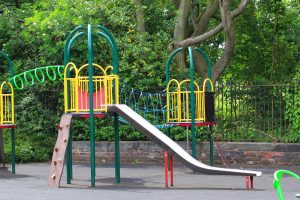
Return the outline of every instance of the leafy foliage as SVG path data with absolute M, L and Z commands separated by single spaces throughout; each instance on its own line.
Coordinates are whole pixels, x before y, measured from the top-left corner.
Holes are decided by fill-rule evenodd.
M 287 139 L 290 141 L 296 141 L 296 142 L 300 140 L 300 92 L 299 88 L 300 74 L 300 70 L 298 70 L 298 71 L 296 74 L 294 79 L 293 80 L 294 85 L 295 83 L 295 87 L 291 90 L 288 91 L 285 98 L 287 103 L 286 106 L 286 118 L 290 120 L 291 126 L 290 135 L 289 133 L 290 138 Z

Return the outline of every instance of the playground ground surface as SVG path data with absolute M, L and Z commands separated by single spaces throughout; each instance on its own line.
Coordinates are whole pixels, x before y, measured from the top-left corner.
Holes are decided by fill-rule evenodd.
M 0 199 L 7 200 L 72 200 L 105 199 L 109 200 L 118 199 L 142 200 L 146 199 L 181 200 L 200 200 L 244 200 L 249 199 L 276 200 L 278 196 L 272 186 L 273 178 L 273 174 L 278 168 L 258 168 L 254 169 L 263 171 L 262 177 L 254 177 L 254 190 L 245 191 L 245 177 L 231 176 L 217 176 L 193 174 L 192 171 L 181 165 L 175 165 L 174 170 L 174 179 L 175 187 L 166 189 L 164 186 L 164 177 L 163 164 L 123 164 L 121 168 L 121 178 L 122 183 L 118 185 L 114 184 L 114 164 L 101 164 L 97 165 L 96 174 L 96 188 L 89 187 L 90 183 L 89 179 L 90 175 L 90 169 L 88 165 L 82 165 L 78 164 L 74 165 L 74 179 L 71 185 L 67 185 L 65 171 L 61 182 L 62 188 L 49 188 L 47 185 L 47 179 L 49 167 L 49 163 L 36 163 L 32 164 L 17 164 L 16 169 L 17 175 L 11 175 L 9 165 L 8 170 L 0 169 Z M 299 182 L 289 177 L 283 177 L 281 185 L 285 195 L 286 199 L 296 199 L 295 194 L 300 192 Z M 300 174 L 300 167 L 279 167 L 282 169 L 288 169 L 296 173 Z

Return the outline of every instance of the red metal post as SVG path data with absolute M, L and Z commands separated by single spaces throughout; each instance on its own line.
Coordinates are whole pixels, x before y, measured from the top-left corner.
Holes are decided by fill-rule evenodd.
M 249 190 L 249 176 L 246 176 L 245 181 L 246 179 L 246 190 Z
M 250 176 L 250 179 L 251 189 L 254 189 L 254 177 L 252 176 Z
M 166 150 L 164 153 L 164 164 L 165 178 L 165 187 L 168 188 L 168 154 Z
M 173 158 L 171 154 L 170 156 L 170 171 L 171 185 L 173 188 Z

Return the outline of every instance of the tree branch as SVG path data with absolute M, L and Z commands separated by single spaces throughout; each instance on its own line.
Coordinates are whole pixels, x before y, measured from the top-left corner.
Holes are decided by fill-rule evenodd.
M 188 24 L 189 26 L 188 20 L 190 13 L 190 9 L 191 11 L 192 4 L 191 0 L 181 0 L 178 12 L 177 13 L 176 21 L 175 23 L 174 36 L 175 44 L 170 46 L 173 47 L 177 47 L 177 42 L 182 40 L 186 38 L 188 30 Z M 184 69 L 185 67 L 185 59 L 184 52 L 182 52 L 182 53 L 176 56 L 177 60 L 177 63 L 179 67 Z
M 214 36 L 224 29 L 223 24 L 224 23 L 220 23 L 219 25 L 212 29 L 196 37 L 192 37 L 178 42 L 178 45 L 182 47 L 185 47 L 196 44 L 200 42 L 202 42 Z M 242 0 L 242 1 L 238 7 L 233 11 L 231 13 L 231 18 L 233 19 L 237 17 L 241 14 L 242 14 L 246 7 L 249 2 L 249 0 Z
M 172 0 L 173 3 L 178 10 L 180 5 L 180 0 Z
M 217 11 L 218 7 L 218 0 L 212 0 L 210 5 L 208 6 L 207 7 L 203 14 L 198 16 L 195 21 L 197 22 L 197 26 L 194 26 L 194 31 L 193 36 L 199 35 L 200 34 L 204 32 L 207 28 L 209 21 L 215 13 Z
M 216 81 L 224 71 L 230 62 L 233 54 L 235 43 L 235 38 L 234 29 L 233 25 L 232 20 L 233 19 L 229 8 L 229 1 L 231 0 L 219 0 L 221 16 L 225 34 L 226 38 L 224 50 L 220 58 L 217 62 L 213 67 L 213 80 L 211 80 L 215 83 Z
M 140 0 L 135 0 L 136 13 L 137 23 L 137 31 L 141 33 L 145 33 L 146 32 L 145 27 L 144 12 L 143 14 L 142 1 Z

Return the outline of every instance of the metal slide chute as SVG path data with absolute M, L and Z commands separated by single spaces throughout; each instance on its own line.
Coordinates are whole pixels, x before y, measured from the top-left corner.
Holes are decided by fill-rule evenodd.
M 117 105 L 108 105 L 108 111 L 117 114 L 123 118 L 129 123 L 157 144 L 170 153 L 180 159 L 183 164 L 196 172 L 213 175 L 226 175 L 249 176 L 261 176 L 262 173 L 258 171 L 254 171 L 234 169 L 229 169 L 209 166 L 204 164 L 199 161 L 195 159 L 183 149 L 174 141 L 167 136 L 146 120 L 129 107 L 126 105 L 121 104 Z

